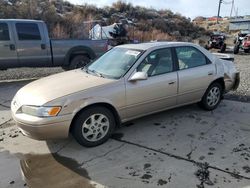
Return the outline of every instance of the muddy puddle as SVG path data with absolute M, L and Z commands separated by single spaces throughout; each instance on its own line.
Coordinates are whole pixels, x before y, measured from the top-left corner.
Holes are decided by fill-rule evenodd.
M 29 154 L 15 153 L 11 153 L 0 146 L 0 188 L 5 188 L 9 187 L 18 188 L 24 187 L 37 188 L 105 188 L 105 186 L 92 180 L 89 175 L 87 170 L 82 166 L 82 163 L 79 163 L 74 159 L 63 156 L 56 153 L 39 154 L 27 153 Z
M 38 155 L 28 154 L 24 155 L 20 161 L 21 171 L 23 175 L 25 181 L 28 187 L 35 188 L 50 188 L 48 187 L 55 188 L 77 188 L 81 187 L 88 188 L 93 188 L 96 186 L 93 184 L 91 184 L 91 180 L 89 176 L 87 171 L 83 168 L 81 168 L 79 164 L 74 160 L 70 158 L 64 157 L 57 154 L 48 154 Z

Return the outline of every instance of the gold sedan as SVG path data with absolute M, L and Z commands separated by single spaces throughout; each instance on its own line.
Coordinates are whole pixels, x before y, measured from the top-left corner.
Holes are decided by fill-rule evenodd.
M 155 43 L 133 44 L 120 46 L 114 48 L 92 63 L 82 69 L 78 69 L 50 76 L 33 82 L 25 86 L 18 91 L 12 102 L 11 108 L 13 117 L 19 127 L 24 134 L 35 139 L 51 139 L 67 137 L 71 133 L 80 144 L 84 146 L 96 146 L 106 141 L 110 136 L 116 126 L 124 122 L 153 113 L 184 105 L 198 102 L 200 106 L 207 110 L 213 110 L 218 106 L 224 93 L 237 88 L 239 83 L 239 74 L 234 66 L 233 62 L 220 59 L 210 53 L 202 47 L 190 43 L 174 42 L 157 42 Z

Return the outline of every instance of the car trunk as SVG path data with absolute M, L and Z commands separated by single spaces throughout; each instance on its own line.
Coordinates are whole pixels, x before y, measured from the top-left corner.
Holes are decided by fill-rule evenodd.
M 224 60 L 233 61 L 234 63 L 234 55 L 230 54 L 216 53 L 212 53 L 219 58 Z

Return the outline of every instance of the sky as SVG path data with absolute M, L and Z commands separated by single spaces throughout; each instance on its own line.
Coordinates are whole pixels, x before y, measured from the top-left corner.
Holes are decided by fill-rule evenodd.
M 129 2 L 133 4 L 134 5 L 138 5 L 150 8 L 161 9 L 169 9 L 175 13 L 179 13 L 183 15 L 184 16 L 189 17 L 192 19 L 196 17 L 197 16 L 201 16 L 208 17 L 217 15 L 218 9 L 219 0 L 164 0 L 122 0 L 125 2 Z M 86 3 L 89 4 L 96 5 L 99 7 L 108 6 L 112 5 L 112 3 L 118 1 L 116 0 L 67 0 L 71 3 L 81 5 Z M 249 0 L 234 0 L 236 10 L 238 6 L 238 15 L 250 15 L 250 7 Z M 231 6 L 230 2 L 232 2 L 232 0 L 223 0 L 224 3 L 221 6 L 221 11 L 220 16 L 230 16 Z M 234 10 L 233 15 L 234 16 L 235 15 L 235 11 Z

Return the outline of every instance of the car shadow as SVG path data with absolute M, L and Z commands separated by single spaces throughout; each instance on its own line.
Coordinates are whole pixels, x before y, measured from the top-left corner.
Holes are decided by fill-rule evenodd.
M 109 140 L 105 143 L 99 146 L 91 148 L 87 148 L 79 145 L 71 135 L 68 139 L 55 141 L 51 140 L 46 142 L 47 145 L 51 153 L 49 154 L 29 154 L 24 156 L 20 163 L 22 172 L 24 176 L 25 180 L 30 187 L 45 187 L 49 185 L 56 188 L 59 187 L 73 187 L 77 185 L 83 185 L 83 187 L 91 187 L 97 184 L 101 187 L 104 186 L 100 183 L 92 181 L 86 168 L 84 168 L 84 165 L 96 158 L 102 157 L 107 153 L 121 147 L 125 144 L 117 142 L 117 140 L 121 140 L 128 132 L 123 128 L 129 128 L 133 133 L 134 126 L 133 126 L 136 121 L 136 125 L 141 124 L 139 128 L 143 129 L 143 122 L 151 120 L 158 122 L 163 116 L 165 117 L 169 115 L 181 114 L 185 111 L 202 111 L 195 105 L 189 105 L 183 107 L 165 111 L 137 119 L 123 124 L 119 127 L 117 127 L 115 131 Z M 155 127 L 151 126 L 153 132 Z M 54 174 L 58 174 L 55 177 Z M 69 183 L 68 179 L 71 179 Z M 59 143 L 60 147 L 57 146 Z
M 140 160 L 147 160 L 147 157 L 151 157 L 155 155 L 159 152 L 164 153 L 169 156 L 182 158 L 186 161 L 209 162 L 222 168 L 227 168 L 232 169 L 232 163 L 239 173 L 244 173 L 241 168 L 242 164 L 237 168 L 236 162 L 241 163 L 238 161 L 231 161 L 240 159 L 234 156 L 227 160 L 228 153 L 233 152 L 233 143 L 240 143 L 239 138 L 233 138 L 234 135 L 238 134 L 236 129 L 228 130 L 231 124 L 222 118 L 230 112 L 234 113 L 230 102 L 222 102 L 216 110 L 212 111 L 204 111 L 195 104 L 181 107 L 146 116 L 123 124 L 121 127 L 116 128 L 115 132 L 107 142 L 99 146 L 92 148 L 81 147 L 71 136 L 67 140 L 49 141 L 46 142 L 51 154 L 29 154 L 24 156 L 20 163 L 25 180 L 30 187 L 42 187 L 48 185 L 55 187 L 77 187 L 77 185 L 83 185 L 83 187 L 92 187 L 97 184 L 100 187 L 107 183 L 104 179 L 100 180 L 90 176 L 96 174 L 96 170 L 100 171 L 104 168 L 113 169 L 112 160 L 116 161 L 129 160 L 130 162 L 139 160 L 137 155 L 129 155 L 128 159 L 124 158 L 120 158 L 124 153 L 135 152 L 139 153 L 138 149 L 141 148 L 148 151 L 138 155 L 145 155 Z M 225 144 L 230 140 L 230 146 Z M 102 166 L 97 169 L 92 166 Z M 217 133 L 222 130 L 222 134 Z

